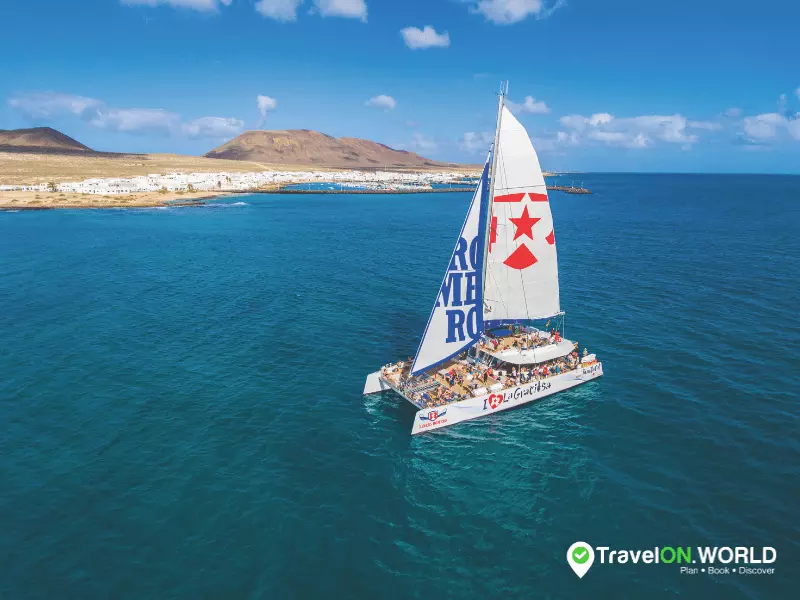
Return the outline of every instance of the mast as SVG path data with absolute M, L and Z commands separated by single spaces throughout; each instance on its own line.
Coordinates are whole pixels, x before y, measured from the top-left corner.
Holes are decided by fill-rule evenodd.
M 508 80 L 503 85 L 501 82 L 501 90 L 499 95 L 498 112 L 496 124 L 496 132 L 492 148 L 492 162 L 489 175 L 490 179 L 489 199 L 487 205 L 487 213 L 486 217 L 487 221 L 484 243 L 484 252 L 482 272 L 482 301 L 485 305 L 486 299 L 485 295 L 487 266 L 489 251 L 489 243 L 492 226 L 492 210 L 494 198 L 495 183 L 496 183 L 495 173 L 497 162 L 497 156 L 502 118 L 502 112 L 504 105 L 505 98 L 508 92 Z

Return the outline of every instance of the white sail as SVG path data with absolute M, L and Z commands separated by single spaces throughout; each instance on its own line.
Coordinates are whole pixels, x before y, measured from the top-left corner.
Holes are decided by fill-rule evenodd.
M 475 343 L 483 332 L 482 303 L 483 280 L 482 273 L 484 258 L 486 215 L 488 200 L 488 172 L 489 164 L 488 159 L 476 189 L 454 251 L 411 369 L 413 375 L 440 364 Z
M 484 294 L 484 320 L 487 328 L 501 323 L 550 317 L 560 312 L 557 258 L 553 223 L 544 180 L 537 155 L 525 129 L 508 109 L 503 105 L 495 155 L 494 182 L 486 274 Z

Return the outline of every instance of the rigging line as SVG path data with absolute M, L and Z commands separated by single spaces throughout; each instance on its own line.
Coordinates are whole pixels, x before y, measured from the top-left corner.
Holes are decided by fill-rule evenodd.
M 498 111 L 495 134 L 491 150 L 491 161 L 488 185 L 489 185 L 487 216 L 488 226 L 485 233 L 484 242 L 483 279 L 483 294 L 485 297 L 486 283 L 488 276 L 489 250 L 491 235 L 492 216 L 494 209 L 494 201 L 496 182 L 496 169 L 498 158 L 499 140 L 502 122 L 502 113 L 507 87 L 506 83 L 506 91 L 501 87 L 500 96 L 498 102 Z M 484 304 L 484 317 L 486 311 Z
M 525 284 L 523 276 L 523 270 L 520 270 L 519 273 L 520 279 L 520 283 L 522 288 L 523 296 L 524 301 L 527 320 L 530 320 L 530 313 L 526 290 L 525 288 Z
M 520 285 L 522 289 L 525 308 L 525 314 L 528 320 L 530 320 L 530 311 L 525 286 L 523 271 L 519 270 Z M 506 245 L 506 253 L 510 254 L 509 244 L 512 243 L 510 239 L 510 235 L 506 235 L 505 241 Z M 502 188 L 506 191 L 513 189 L 530 189 L 531 186 L 517 186 L 513 188 L 509 187 Z M 502 172 L 503 170 L 504 179 L 507 183 L 508 179 L 506 175 L 506 166 L 504 161 L 501 166 Z M 507 220 L 511 211 L 511 207 L 510 206 L 505 209 Z M 508 316 L 509 311 L 507 305 L 505 307 L 506 316 Z
M 523 270 L 519 270 L 520 284 L 522 289 L 525 306 L 525 311 L 527 319 L 530 320 L 530 312 L 529 307 L 523 274 Z
M 505 205 L 504 210 L 505 224 L 510 223 L 509 218 L 510 220 L 511 207 Z M 505 236 L 505 245 L 506 255 L 510 256 L 510 236 L 507 232 Z M 505 160 L 501 165 L 505 182 L 508 182 L 508 178 L 506 172 Z M 504 308 L 506 317 L 509 316 L 508 304 L 504 302 Z M 502 189 L 507 190 L 511 188 L 506 187 Z M 509 289 L 508 284 L 505 289 Z M 508 282 L 508 277 L 505 278 Z
M 520 285 L 522 289 L 524 303 L 525 305 L 525 315 L 529 321 L 530 319 L 530 310 L 527 298 L 526 288 L 524 279 L 523 270 L 519 270 Z M 505 187 L 504 190 L 517 189 L 529 190 L 531 187 L 535 188 L 540 186 L 517 186 L 513 187 Z M 508 255 L 509 251 L 508 245 L 510 242 L 510 236 L 506 235 L 506 249 Z M 506 166 L 504 161 L 501 167 L 503 171 L 504 177 L 506 174 Z M 506 217 L 511 211 L 510 205 L 506 210 Z M 504 181 L 508 182 L 508 178 L 506 176 Z M 508 310 L 506 306 L 506 315 L 508 315 Z M 546 183 L 545 185 L 545 191 L 546 189 Z

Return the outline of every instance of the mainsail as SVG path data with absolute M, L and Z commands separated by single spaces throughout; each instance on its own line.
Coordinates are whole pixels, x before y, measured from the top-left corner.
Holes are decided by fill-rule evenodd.
M 499 127 L 494 155 L 492 213 L 490 218 L 488 252 L 486 264 L 483 318 L 487 329 L 500 324 L 549 317 L 560 313 L 558 274 L 554 229 L 545 183 L 537 155 L 525 129 L 508 109 L 503 105 L 501 100 Z
M 463 226 L 411 369 L 412 376 L 440 364 L 475 343 L 483 331 L 482 300 L 486 216 L 488 200 L 488 179 L 489 161 L 488 157 L 480 180 L 473 197 Z
M 545 183 L 537 155 L 525 129 L 503 103 L 505 94 L 501 94 L 496 140 L 483 171 L 411 369 L 412 376 L 431 369 L 476 343 L 485 330 L 502 324 L 546 318 L 560 314 L 558 274 L 554 229 Z M 491 195 L 489 189 L 489 167 L 492 172 Z

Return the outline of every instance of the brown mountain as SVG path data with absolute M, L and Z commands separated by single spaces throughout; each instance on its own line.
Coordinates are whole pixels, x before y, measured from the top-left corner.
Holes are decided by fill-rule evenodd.
M 36 128 L 9 130 L 0 130 L 0 149 L 5 151 L 50 152 L 93 152 L 91 149 L 72 138 L 58 131 L 48 127 L 38 127 Z
M 350 137 L 336 138 L 315 131 L 305 130 L 286 130 L 284 131 L 249 131 L 205 154 L 206 157 L 242 160 L 281 165 L 341 168 L 417 168 L 457 166 L 428 159 L 411 152 L 393 149 L 375 142 Z

